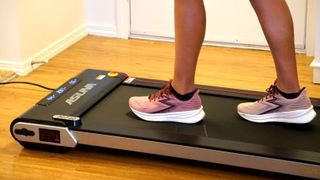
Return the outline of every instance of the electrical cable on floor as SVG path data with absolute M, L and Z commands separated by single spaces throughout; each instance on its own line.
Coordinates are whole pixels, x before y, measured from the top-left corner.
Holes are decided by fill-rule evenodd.
M 39 84 L 28 82 L 18 81 L 14 81 L 12 82 L 0 82 L 0 85 L 15 84 L 26 84 L 35 86 L 48 90 L 52 91 L 56 89 L 53 89 Z

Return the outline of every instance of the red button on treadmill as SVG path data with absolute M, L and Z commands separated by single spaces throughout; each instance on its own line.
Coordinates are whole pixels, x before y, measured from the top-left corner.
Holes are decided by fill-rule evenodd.
M 120 74 L 117 72 L 109 72 L 108 75 L 110 77 L 116 77 Z

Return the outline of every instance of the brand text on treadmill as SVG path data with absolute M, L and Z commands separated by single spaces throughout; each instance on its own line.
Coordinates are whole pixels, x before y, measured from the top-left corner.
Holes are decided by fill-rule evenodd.
M 65 101 L 67 104 L 71 105 L 77 101 L 83 96 L 86 94 L 96 86 L 98 84 L 87 84 L 77 92 L 75 93 L 69 98 Z

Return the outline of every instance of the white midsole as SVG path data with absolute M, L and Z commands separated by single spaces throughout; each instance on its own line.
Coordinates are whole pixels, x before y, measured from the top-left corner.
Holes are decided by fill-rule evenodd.
M 245 119 L 249 121 L 258 123 L 275 122 L 292 123 L 299 124 L 303 124 L 308 123 L 312 121 L 316 115 L 316 113 L 313 108 L 313 106 L 309 107 L 311 108 L 300 110 L 292 111 L 288 112 L 284 112 L 272 113 L 261 115 L 252 115 L 244 113 L 242 113 L 238 111 L 238 114 Z
M 159 113 L 154 113 L 156 114 L 150 113 L 146 113 L 135 110 L 134 109 L 130 107 L 133 112 L 139 117 L 144 120 L 148 121 L 157 122 L 173 122 L 186 123 L 190 124 L 199 122 L 200 121 L 204 118 L 205 114 L 203 110 L 203 109 L 202 105 L 200 108 L 196 110 L 179 112 Z

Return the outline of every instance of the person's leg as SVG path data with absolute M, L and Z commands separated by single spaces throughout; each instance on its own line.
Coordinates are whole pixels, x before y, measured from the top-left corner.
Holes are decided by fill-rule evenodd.
M 279 89 L 287 93 L 299 92 L 300 88 L 298 80 L 296 61 L 294 39 L 294 33 L 293 22 L 290 11 L 287 4 L 285 0 L 250 0 L 251 3 L 257 15 L 264 33 L 267 40 L 273 56 L 275 64 L 277 76 L 277 80 L 276 84 Z
M 249 0 L 255 10 L 267 40 L 273 56 L 276 68 L 277 76 L 276 84 L 271 86 L 267 91 L 268 92 L 266 96 L 258 101 L 242 103 L 238 105 L 237 109 L 240 116 L 249 121 L 260 123 L 272 122 L 293 123 L 301 124 L 308 123 L 313 120 L 316 115 L 310 100 L 307 95 L 307 92 L 305 88 L 300 90 L 298 79 L 296 62 L 294 42 L 293 21 L 288 7 L 285 0 Z
M 175 62 L 173 79 L 168 83 L 159 91 L 148 96 L 132 97 L 129 100 L 129 106 L 138 117 L 147 121 L 158 122 L 165 122 L 196 123 L 202 120 L 205 115 L 199 94 L 199 90 L 195 88 L 194 83 L 197 61 L 204 37 L 205 33 L 206 20 L 204 4 L 202 0 L 174 0 L 175 8 L 175 47 Z
M 202 0 L 174 0 L 175 28 L 175 59 L 174 74 L 173 79 L 171 84 L 174 89 L 180 94 L 185 94 L 194 91 L 194 81 L 197 61 L 202 44 L 204 39 L 206 23 L 206 17 L 204 5 Z

